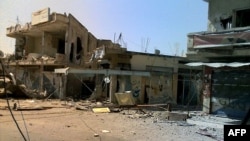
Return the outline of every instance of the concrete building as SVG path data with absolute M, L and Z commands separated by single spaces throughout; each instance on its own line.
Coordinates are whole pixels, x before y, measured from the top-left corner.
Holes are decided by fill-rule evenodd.
M 205 0 L 208 4 L 208 22 L 207 31 L 196 32 L 188 34 L 188 39 L 187 56 L 193 63 L 188 64 L 191 66 L 204 66 L 203 89 L 203 110 L 208 113 L 242 118 L 246 114 L 250 107 L 250 62 L 250 0 L 240 0 L 236 1 L 232 0 Z
M 187 59 L 182 57 L 161 55 L 158 50 L 153 54 L 128 51 L 118 43 L 114 43 L 110 40 L 98 39 L 91 33 L 72 15 L 68 14 L 51 13 L 49 8 L 32 13 L 32 21 L 22 26 L 18 24 L 7 28 L 6 35 L 16 39 L 15 49 L 15 58 L 6 62 L 9 66 L 9 71 L 14 72 L 18 83 L 25 85 L 27 90 L 37 90 L 39 94 L 46 94 L 46 97 L 51 95 L 57 98 L 63 99 L 67 97 L 74 97 L 82 99 L 87 98 L 93 98 L 99 100 L 108 98 L 112 102 L 116 103 L 115 93 L 130 93 L 136 104 L 159 104 L 174 103 L 186 105 L 187 104 L 195 104 L 200 103 L 199 87 L 201 83 L 198 86 L 195 80 L 201 77 L 192 77 L 201 73 L 200 68 L 195 68 L 191 70 L 184 64 L 187 63 Z

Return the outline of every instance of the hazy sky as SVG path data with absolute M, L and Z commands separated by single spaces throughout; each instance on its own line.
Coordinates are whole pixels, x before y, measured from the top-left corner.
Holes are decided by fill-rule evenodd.
M 208 4 L 202 0 L 0 0 L 0 50 L 6 53 L 13 53 L 15 42 L 12 38 L 6 37 L 6 28 L 17 23 L 17 16 L 20 23 L 24 24 L 31 21 L 31 13 L 50 6 L 50 12 L 65 13 L 70 13 L 75 17 L 92 33 L 99 39 L 109 39 L 113 41 L 116 36 L 116 40 L 121 32 L 122 34 L 122 38 L 126 45 L 127 50 L 134 51 L 153 53 L 155 49 L 160 49 L 161 54 L 170 55 L 180 55 L 186 52 L 187 40 L 187 34 L 191 32 L 205 31 L 207 30 Z

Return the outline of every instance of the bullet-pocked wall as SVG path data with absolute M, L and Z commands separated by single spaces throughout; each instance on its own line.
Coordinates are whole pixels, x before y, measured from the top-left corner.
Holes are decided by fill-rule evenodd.
M 177 88 L 177 84 L 173 84 L 178 82 L 177 81 L 175 76 L 174 78 L 174 72 L 178 72 L 178 59 L 174 57 L 159 56 L 155 55 L 135 54 L 137 55 L 132 55 L 131 62 L 131 69 L 134 70 L 145 70 L 151 72 L 151 77 L 131 76 L 131 79 L 132 93 L 138 103 L 148 103 L 152 104 L 159 103 L 176 103 Z

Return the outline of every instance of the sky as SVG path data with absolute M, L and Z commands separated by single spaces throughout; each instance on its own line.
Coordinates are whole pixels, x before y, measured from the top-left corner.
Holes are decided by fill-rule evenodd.
M 185 55 L 187 48 L 187 34 L 194 32 L 205 31 L 207 30 L 208 8 L 208 3 L 201 0 L 24 0 L 0 0 L 0 50 L 6 53 L 14 53 L 15 39 L 6 36 L 6 28 L 14 25 L 18 22 L 23 25 L 28 22 L 31 22 L 31 13 L 49 7 L 51 12 L 64 13 L 68 14 L 70 13 L 79 21 L 98 39 L 108 39 L 114 42 L 118 42 L 129 51 L 143 52 L 150 53 L 154 53 L 156 49 L 160 50 L 160 54 L 167 55 L 176 55 L 181 56 Z M 121 33 L 122 40 L 117 40 Z

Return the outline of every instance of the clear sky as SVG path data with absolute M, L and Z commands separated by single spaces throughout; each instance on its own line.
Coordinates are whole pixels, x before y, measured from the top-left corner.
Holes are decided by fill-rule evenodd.
M 191 32 L 207 31 L 208 3 L 201 0 L 0 0 L 0 49 L 5 53 L 13 53 L 15 42 L 12 38 L 6 37 L 6 28 L 16 24 L 18 18 L 21 25 L 31 21 L 31 13 L 47 7 L 50 7 L 51 12 L 64 13 L 71 13 L 76 18 L 92 33 L 99 39 L 109 39 L 113 41 L 118 38 L 119 34 L 122 33 L 122 38 L 126 46 L 127 50 L 132 51 L 154 53 L 154 49 L 159 49 L 162 55 L 181 55 L 186 53 L 187 43 L 187 34 Z

